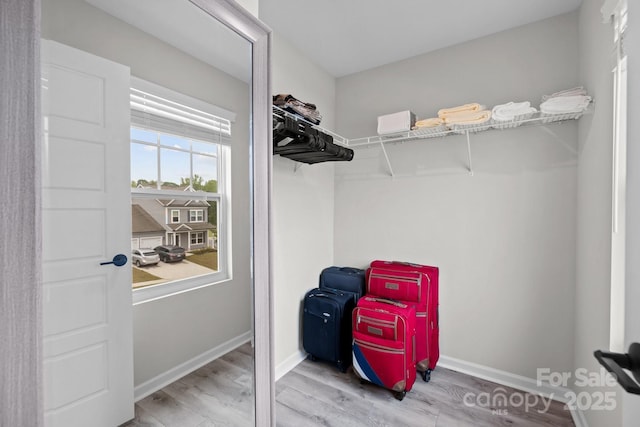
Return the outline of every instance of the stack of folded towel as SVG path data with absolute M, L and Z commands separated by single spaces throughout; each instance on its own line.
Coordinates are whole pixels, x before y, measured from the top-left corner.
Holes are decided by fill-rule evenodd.
M 569 89 L 564 90 L 548 95 L 542 95 L 542 102 L 544 102 L 551 98 L 565 96 L 587 96 L 587 91 L 581 86 L 576 87 Z
M 456 124 L 460 125 L 481 124 L 487 122 L 491 117 L 491 111 L 487 110 L 481 105 L 477 103 L 471 103 L 455 107 L 445 108 L 438 111 L 438 117 L 443 120 L 446 125 L 452 125 Z
M 559 114 L 580 113 L 586 110 L 592 98 L 588 96 L 586 91 L 582 86 L 554 93 L 550 95 L 546 95 L 542 97 L 542 102 L 540 106 L 540 111 L 544 114 Z
M 416 121 L 414 127 L 411 129 L 415 129 L 434 128 L 440 126 L 444 124 L 444 120 L 440 118 L 426 118 L 428 119 L 424 119 Z
M 492 112 L 492 117 L 494 121 L 500 122 L 507 121 L 511 121 L 518 117 L 529 115 L 537 112 L 536 108 L 532 107 L 528 101 L 522 102 L 509 102 L 504 104 L 500 104 L 493 107 Z

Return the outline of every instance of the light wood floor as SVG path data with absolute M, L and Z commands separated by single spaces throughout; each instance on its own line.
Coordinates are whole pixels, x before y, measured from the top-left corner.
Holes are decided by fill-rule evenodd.
M 248 343 L 189 374 L 159 391 L 137 402 L 135 406 L 135 419 L 123 427 L 200 427 L 227 426 L 232 427 L 253 426 L 253 350 Z
M 276 412 L 277 426 L 286 427 L 348 427 L 353 426 L 426 427 L 540 426 L 567 427 L 574 426 L 570 414 L 561 403 L 553 402 L 546 413 L 541 413 L 544 405 L 538 398 L 538 406 L 526 409 L 520 402 L 527 399 L 533 403 L 535 396 L 439 367 L 432 374 L 430 383 L 426 383 L 418 376 L 415 385 L 402 401 L 396 400 L 390 392 L 370 384 L 361 384 L 352 372 L 341 373 L 329 364 L 305 360 L 276 383 Z M 253 426 L 253 402 L 251 393 L 252 349 L 247 344 L 136 403 L 136 419 L 124 426 L 129 427 L 174 427 Z M 491 406 L 486 402 L 499 395 L 508 397 L 516 405 Z M 465 401 L 476 406 L 465 405 Z

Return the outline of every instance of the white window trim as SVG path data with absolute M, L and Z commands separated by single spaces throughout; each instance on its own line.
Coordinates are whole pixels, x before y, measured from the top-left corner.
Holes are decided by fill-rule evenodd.
M 179 209 L 170 209 L 169 215 L 170 223 L 173 224 L 180 223 L 180 217 L 181 217 Z M 176 212 L 178 213 L 177 218 L 178 219 L 174 221 L 174 212 Z
M 195 245 L 203 245 L 205 242 L 204 236 L 204 232 L 200 231 L 196 232 L 191 232 L 190 235 L 190 244 Z M 200 240 L 202 241 L 198 242 L 198 236 L 200 236 Z M 195 237 L 196 242 L 194 243 L 193 241 Z
M 628 85 L 627 58 L 624 49 L 624 36 L 628 23 L 627 19 L 628 7 L 627 0 L 607 0 L 601 9 L 603 16 L 603 22 L 612 24 L 613 30 L 613 65 L 612 69 L 613 83 L 612 186 L 611 262 L 610 281 L 610 302 L 609 349 L 618 352 L 624 352 L 626 308 L 625 284 L 626 280 L 626 216 L 627 140 L 627 89 Z
M 204 209 L 190 209 L 189 212 L 189 222 L 204 222 Z M 195 219 L 192 219 L 192 214 L 194 214 Z
M 183 200 L 186 195 L 191 200 L 215 201 L 218 209 L 218 225 L 217 236 L 218 258 L 218 271 L 200 276 L 182 279 L 156 285 L 133 289 L 133 305 L 149 302 L 197 289 L 223 283 L 232 279 L 231 262 L 232 247 L 231 242 L 231 196 L 230 146 L 219 141 L 211 141 L 219 144 L 217 157 L 218 167 L 218 190 L 222 193 L 208 193 L 201 191 L 183 191 L 131 188 L 132 197 L 138 198 L 163 199 L 171 198 Z M 145 81 L 133 78 L 132 85 L 165 98 L 227 119 L 233 123 L 236 114 L 223 109 Z

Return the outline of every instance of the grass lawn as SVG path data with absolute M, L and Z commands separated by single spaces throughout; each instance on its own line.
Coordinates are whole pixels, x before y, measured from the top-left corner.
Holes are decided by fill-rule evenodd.
M 161 279 L 161 278 L 151 274 L 141 269 L 137 268 L 133 268 L 133 283 L 147 282 L 148 281 L 157 280 Z
M 217 271 L 218 269 L 218 251 L 208 251 L 203 253 L 196 253 L 189 255 L 186 259 L 189 261 Z

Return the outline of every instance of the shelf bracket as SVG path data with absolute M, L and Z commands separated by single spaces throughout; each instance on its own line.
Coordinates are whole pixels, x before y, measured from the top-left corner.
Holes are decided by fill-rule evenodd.
M 391 163 L 383 143 L 384 142 L 380 141 L 380 145 L 383 153 L 386 160 L 389 171 L 391 176 L 393 177 L 394 175 L 393 169 L 392 168 Z
M 470 176 L 474 175 L 472 164 L 471 155 L 470 140 L 470 136 L 469 131 L 465 131 L 466 137 L 467 146 L 468 162 L 468 168 Z

